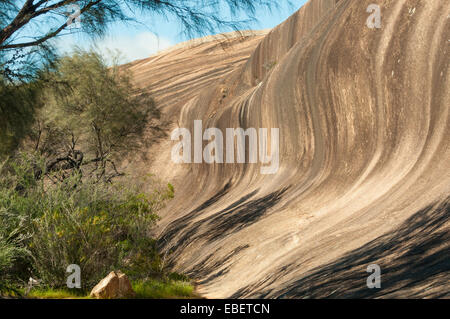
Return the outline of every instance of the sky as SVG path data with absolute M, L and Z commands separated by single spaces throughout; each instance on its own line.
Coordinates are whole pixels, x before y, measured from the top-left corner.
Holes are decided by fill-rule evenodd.
M 141 23 L 137 24 L 126 25 L 119 23 L 112 26 L 105 37 L 101 39 L 93 40 L 85 35 L 81 35 L 76 32 L 72 34 L 61 37 L 57 40 L 57 45 L 62 53 L 69 52 L 76 45 L 82 48 L 87 49 L 95 44 L 100 52 L 107 55 L 109 51 L 113 51 L 120 50 L 122 58 L 119 62 L 124 63 L 139 59 L 145 58 L 162 50 L 164 50 L 178 43 L 190 40 L 182 32 L 181 26 L 173 20 L 168 21 L 161 17 L 140 16 L 136 19 Z M 289 5 L 287 0 L 279 0 L 280 9 L 270 12 L 266 9 L 261 9 L 256 12 L 257 21 L 250 23 L 249 29 L 258 30 L 273 28 L 285 20 L 305 4 L 306 0 L 291 0 L 291 5 Z M 241 19 L 245 19 L 244 15 Z

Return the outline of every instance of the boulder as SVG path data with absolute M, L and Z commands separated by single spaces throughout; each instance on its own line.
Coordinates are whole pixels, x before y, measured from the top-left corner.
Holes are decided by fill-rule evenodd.
M 110 299 L 127 298 L 131 298 L 135 296 L 135 292 L 133 290 L 130 282 L 127 276 L 123 273 L 119 271 L 112 271 L 109 275 L 100 281 L 91 291 L 90 296 L 99 299 Z
M 131 284 L 126 274 L 122 273 L 119 271 L 117 273 L 119 281 L 119 298 L 131 298 L 136 296 L 136 294 L 133 289 Z

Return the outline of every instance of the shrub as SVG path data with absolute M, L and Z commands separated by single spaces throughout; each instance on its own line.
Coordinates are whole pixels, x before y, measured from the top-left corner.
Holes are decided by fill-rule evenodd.
M 43 72 L 41 82 L 45 83 L 39 93 L 40 101 L 43 106 L 37 113 L 35 122 L 31 129 L 27 139 L 22 143 L 24 148 L 35 150 L 47 159 L 46 171 L 55 171 L 63 168 L 65 173 L 71 170 L 79 170 L 85 175 L 96 175 L 97 179 L 110 180 L 123 174 L 116 169 L 120 163 L 150 143 L 154 132 L 160 131 L 158 125 L 160 113 L 149 93 L 133 85 L 129 73 L 121 71 L 118 65 L 108 66 L 99 53 L 76 50 L 71 56 L 64 56 L 55 61 L 53 68 Z
M 41 160 L 37 157 L 23 156 L 12 162 L 4 169 L 0 178 L 0 234 L 10 241 L 0 241 L 0 253 L 2 273 L 7 273 L 17 281 L 26 280 L 30 275 L 40 279 L 47 286 L 54 288 L 65 287 L 67 278 L 66 267 L 71 264 L 78 264 L 81 268 L 82 282 L 83 288 L 89 289 L 110 271 L 118 268 L 140 277 L 149 276 L 158 271 L 160 262 L 155 241 L 152 237 L 152 228 L 158 219 L 157 212 L 169 198 L 173 197 L 173 186 L 163 188 L 149 178 L 141 182 L 153 186 L 157 189 L 149 193 L 143 193 L 141 184 L 131 185 L 119 182 L 113 183 L 100 182 L 84 178 L 82 182 L 76 173 L 62 181 L 40 180 L 35 179 L 36 174 L 40 169 Z M 25 251 L 30 253 L 26 259 L 28 264 L 19 272 L 12 265 L 24 256 Z
M 6 294 L 17 293 L 17 290 L 13 287 L 15 286 L 13 281 L 14 279 L 12 275 L 15 270 L 15 265 L 17 261 L 23 258 L 27 255 L 27 251 L 23 248 L 18 245 L 18 243 L 13 241 L 11 242 L 4 238 L 0 234 L 0 296 Z

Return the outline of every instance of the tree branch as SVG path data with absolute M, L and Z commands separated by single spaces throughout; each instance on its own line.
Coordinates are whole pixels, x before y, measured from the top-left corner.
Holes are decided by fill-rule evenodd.
M 64 0 L 53 5 L 40 10 L 35 12 L 35 6 L 28 6 L 21 9 L 25 12 L 21 14 L 20 12 L 13 22 L 1 31 L 0 32 L 0 44 L 4 43 L 7 39 L 11 37 L 15 32 L 28 23 L 34 18 L 38 16 L 46 13 L 57 8 L 76 2 L 76 0 Z M 12 49 L 16 49 L 35 46 L 39 45 L 52 38 L 58 35 L 62 31 L 68 27 L 67 22 L 65 22 L 55 30 L 40 38 L 34 41 L 27 42 L 14 44 L 0 45 L 0 50 Z M 103 0 L 95 0 L 97 1 L 91 2 L 81 9 L 80 10 L 81 14 L 85 12 L 102 1 Z

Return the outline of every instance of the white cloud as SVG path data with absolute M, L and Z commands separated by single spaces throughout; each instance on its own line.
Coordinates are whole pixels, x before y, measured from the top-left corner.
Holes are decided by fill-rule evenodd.
M 149 57 L 149 56 L 172 46 L 174 44 L 168 39 L 159 37 L 150 32 L 142 32 L 144 33 L 139 33 L 133 36 L 110 36 L 104 39 L 100 40 L 97 46 L 101 53 L 107 54 L 109 50 L 119 50 L 124 56 L 124 62 L 128 62 Z
M 162 50 L 164 50 L 174 45 L 169 39 L 157 36 L 151 32 L 143 32 L 133 35 L 111 35 L 96 41 L 78 41 L 72 37 L 61 38 L 58 44 L 62 52 L 67 53 L 71 51 L 75 45 L 88 50 L 93 44 L 98 51 L 107 57 L 110 56 L 110 52 L 119 51 L 121 54 L 121 63 L 125 63 L 140 59 L 146 58 Z

